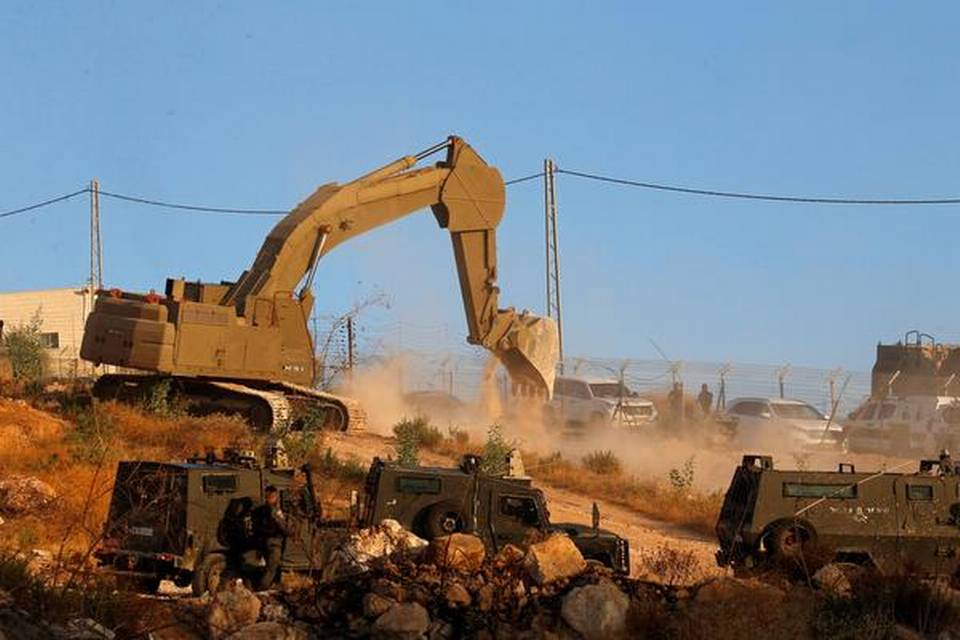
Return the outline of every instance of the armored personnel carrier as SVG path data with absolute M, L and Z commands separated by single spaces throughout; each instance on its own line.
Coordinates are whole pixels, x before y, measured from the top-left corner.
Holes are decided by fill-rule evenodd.
M 835 471 L 778 470 L 771 456 L 745 455 L 736 470 L 724 500 L 716 528 L 720 547 L 716 556 L 719 565 L 741 569 L 780 559 L 802 559 L 816 547 L 820 558 L 860 563 L 886 572 L 909 566 L 931 575 L 956 573 L 960 557 L 960 479 L 956 465 L 946 456 L 938 460 L 922 460 L 913 473 L 858 472 L 852 464 L 841 463 Z

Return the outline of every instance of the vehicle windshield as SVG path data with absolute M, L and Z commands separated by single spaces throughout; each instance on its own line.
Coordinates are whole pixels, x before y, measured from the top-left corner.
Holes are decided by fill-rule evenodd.
M 607 398 L 634 397 L 637 395 L 624 385 L 617 382 L 612 382 L 608 383 L 593 383 L 589 385 L 592 393 L 594 397 Z
M 789 419 L 810 420 L 824 420 L 826 419 L 820 412 L 810 405 L 802 404 L 774 403 L 770 403 L 777 417 Z

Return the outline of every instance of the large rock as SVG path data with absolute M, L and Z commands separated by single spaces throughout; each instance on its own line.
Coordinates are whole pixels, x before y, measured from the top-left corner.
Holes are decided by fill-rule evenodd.
M 852 597 L 854 584 L 864 573 L 863 567 L 852 563 L 832 563 L 825 565 L 815 572 L 812 578 L 814 584 L 823 591 L 835 597 L 846 598 Z
M 228 640 L 307 640 L 308 634 L 305 630 L 297 626 L 273 621 L 261 622 L 245 627 L 229 636 Z
M 612 640 L 625 637 L 627 633 L 627 613 L 630 603 L 628 596 L 610 581 L 604 580 L 596 584 L 575 588 L 564 597 L 561 607 L 561 616 L 565 622 L 587 640 Z
M 582 573 L 586 568 L 586 563 L 580 552 L 568 536 L 561 534 L 553 534 L 544 541 L 530 545 L 524 560 L 524 565 L 529 575 L 537 584 L 542 585 L 561 579 L 573 577 Z
M 364 529 L 352 534 L 333 550 L 322 574 L 324 580 L 331 580 L 366 572 L 374 561 L 386 558 L 392 559 L 411 558 L 420 555 L 427 546 L 428 542 L 406 530 L 395 520 L 385 519 L 378 525 Z
M 363 614 L 368 618 L 373 619 L 377 618 L 382 615 L 392 607 L 397 602 L 393 599 L 376 593 L 371 592 L 364 595 L 362 601 Z
M 485 545 L 479 537 L 470 534 L 454 533 L 454 534 L 433 539 L 429 544 L 427 555 L 428 560 L 439 567 L 465 572 L 475 572 L 483 565 L 486 553 Z
M 470 593 L 463 585 L 457 582 L 451 582 L 444 588 L 443 595 L 447 605 L 453 608 L 460 607 L 465 607 L 470 605 L 472 600 Z
M 26 476 L 11 476 L 0 480 L 0 511 L 12 515 L 21 515 L 41 512 L 54 505 L 58 497 L 56 491 L 48 484 L 34 477 Z
M 375 637 L 391 640 L 419 640 L 425 633 L 430 625 L 430 618 L 426 609 L 418 603 L 396 603 L 373 623 L 373 633 Z
M 243 586 L 239 579 L 225 583 L 221 589 L 213 597 L 209 605 L 207 613 L 207 621 L 208 633 L 213 640 L 227 637 L 245 627 L 252 625 L 258 621 L 262 604 L 255 594 Z

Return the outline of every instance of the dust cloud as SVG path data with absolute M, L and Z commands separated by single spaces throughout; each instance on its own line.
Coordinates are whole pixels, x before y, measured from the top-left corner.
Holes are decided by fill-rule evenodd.
M 453 400 L 442 391 L 405 392 L 405 372 L 411 363 L 403 357 L 395 357 L 355 372 L 352 382 L 342 390 L 361 402 L 368 414 L 368 430 L 386 436 L 392 435 L 392 426 L 404 418 L 425 417 L 446 436 L 453 430 L 466 431 L 476 442 L 483 442 L 490 424 L 500 424 L 506 437 L 525 450 L 547 455 L 559 452 L 565 460 L 576 461 L 595 451 L 611 451 L 618 457 L 626 471 L 640 478 L 667 482 L 670 470 L 680 468 L 692 458 L 694 488 L 704 492 L 725 491 L 735 468 L 745 454 L 773 455 L 776 466 L 784 469 L 834 470 L 840 462 L 854 463 L 859 469 L 872 471 L 902 465 L 905 460 L 878 455 L 853 454 L 829 450 L 809 452 L 791 448 L 775 434 L 733 441 L 724 438 L 722 425 L 696 417 L 690 418 L 682 425 L 652 425 L 636 429 L 614 428 L 564 428 L 547 424 L 543 417 L 543 400 L 529 398 L 505 397 L 499 376 L 504 373 L 493 356 L 485 364 L 481 381 L 474 397 L 460 397 Z M 661 399 L 654 395 L 661 416 L 667 415 Z

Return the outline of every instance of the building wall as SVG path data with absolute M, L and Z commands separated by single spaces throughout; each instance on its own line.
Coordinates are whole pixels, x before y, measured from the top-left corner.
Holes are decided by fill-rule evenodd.
M 87 288 L 79 287 L 17 292 L 0 292 L 0 318 L 4 323 L 5 332 L 18 326 L 30 323 L 36 314 L 41 321 L 41 330 L 48 345 L 50 374 L 59 377 L 81 374 L 86 375 L 92 373 L 92 365 L 79 359 L 79 352 L 86 318 L 92 308 L 93 299 Z

